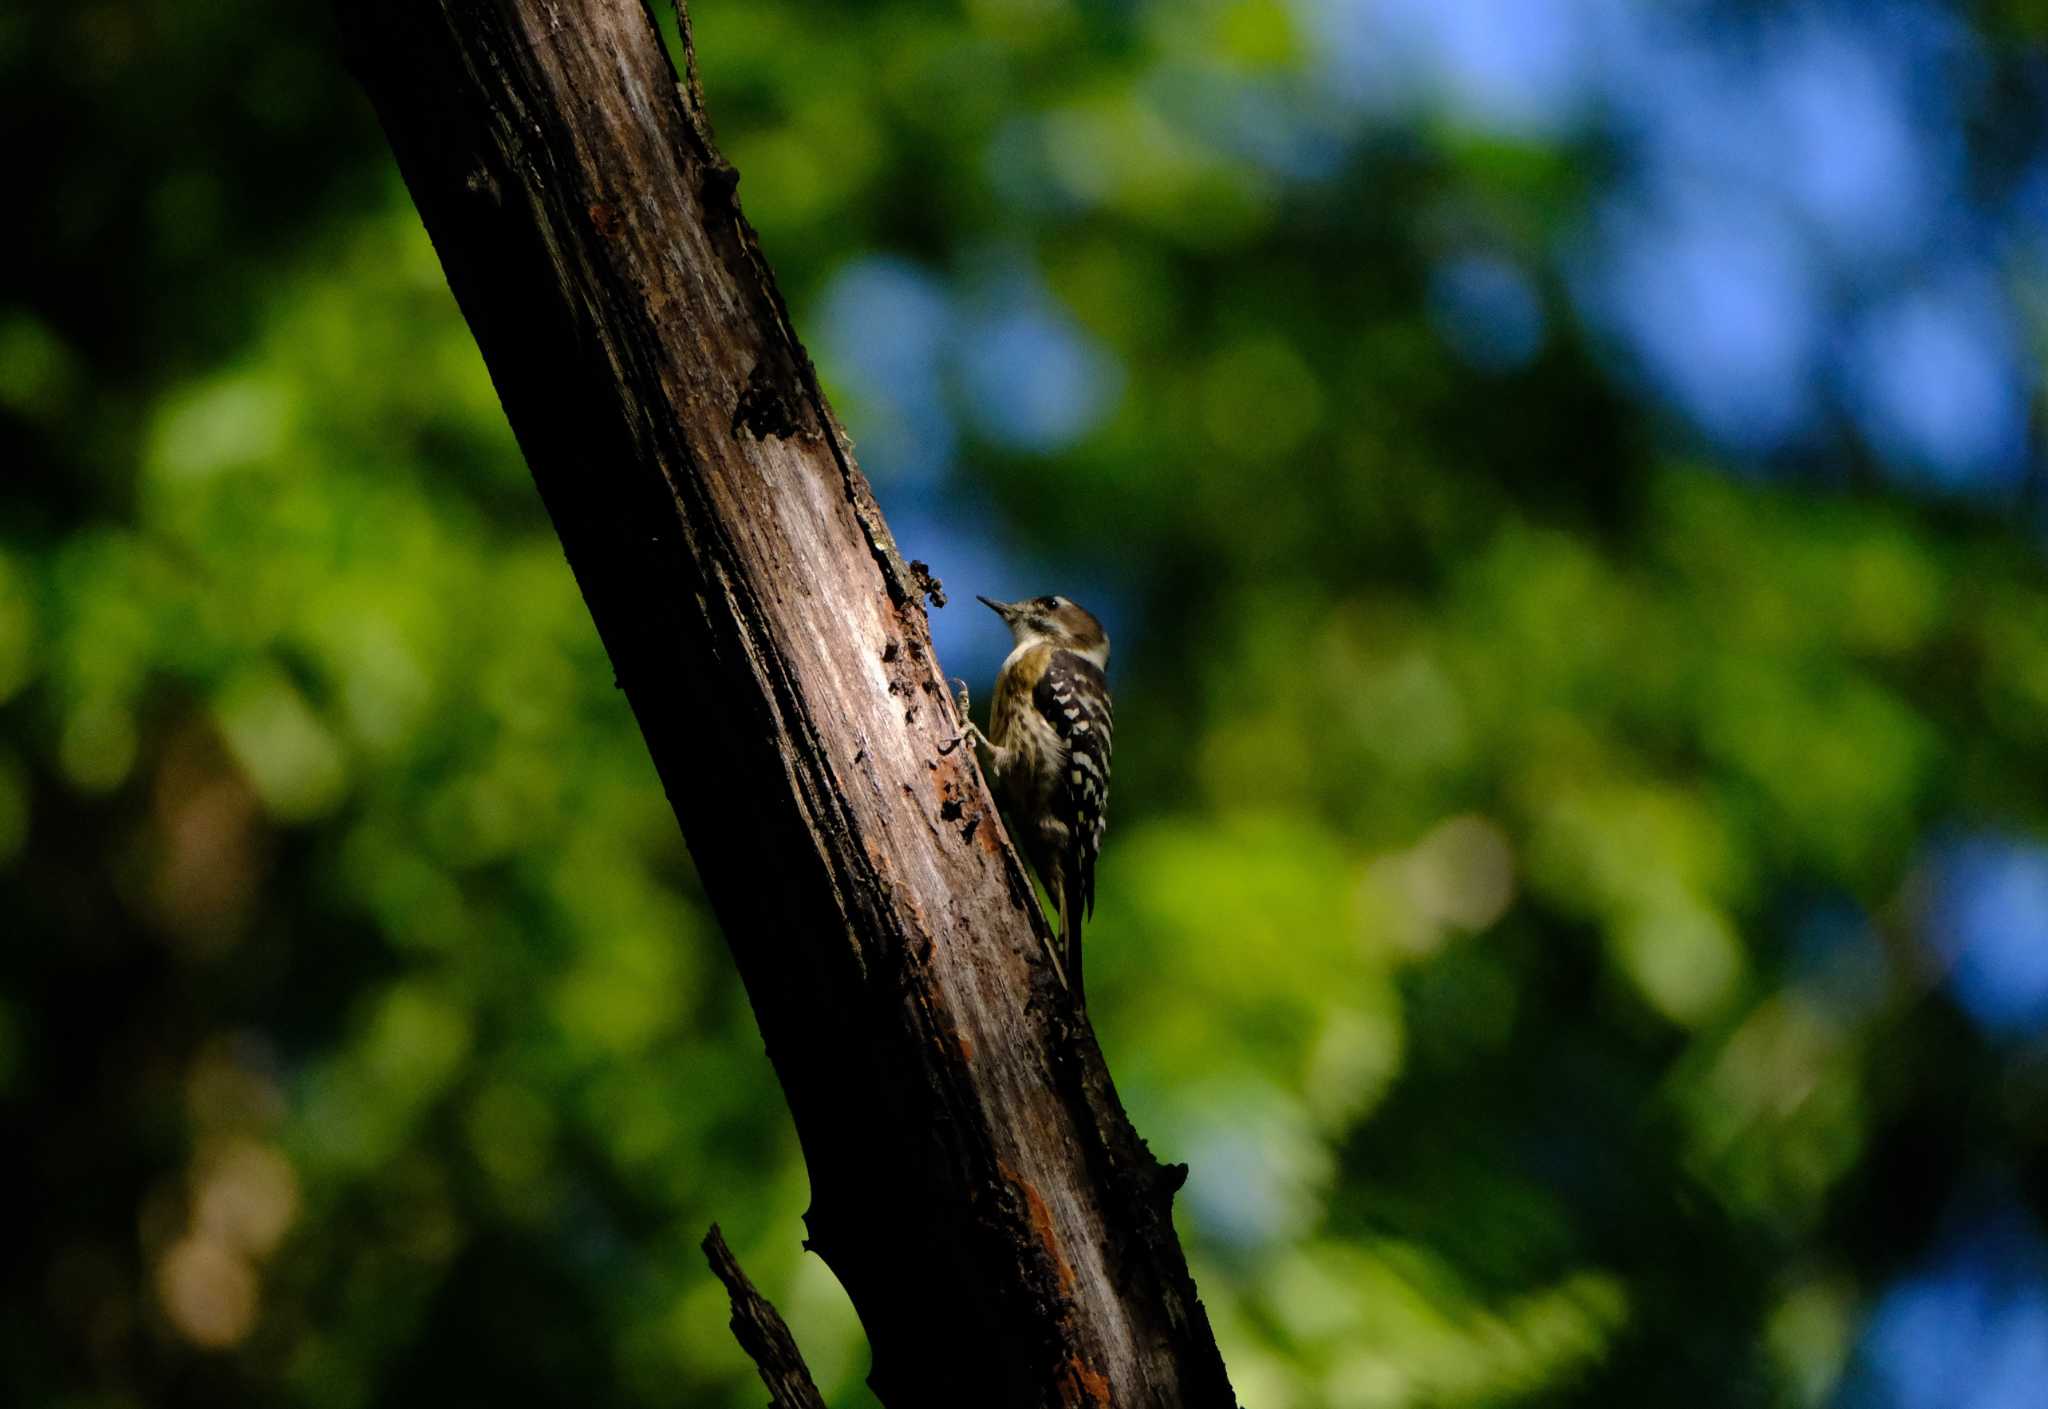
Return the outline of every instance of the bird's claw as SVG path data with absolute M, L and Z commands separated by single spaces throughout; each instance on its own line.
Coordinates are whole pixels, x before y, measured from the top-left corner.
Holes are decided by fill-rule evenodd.
M 962 731 L 953 739 L 938 750 L 942 757 L 948 755 L 973 740 L 976 731 L 969 717 L 969 696 L 966 681 L 956 678 L 950 682 L 954 691 L 954 701 Z

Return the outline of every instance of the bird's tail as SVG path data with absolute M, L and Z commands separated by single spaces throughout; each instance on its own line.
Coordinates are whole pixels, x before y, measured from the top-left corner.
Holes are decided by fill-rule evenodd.
M 1079 876 L 1062 876 L 1059 886 L 1059 903 L 1061 926 L 1060 943 L 1064 953 L 1064 975 L 1077 1007 L 1083 1004 L 1083 987 L 1081 945 L 1083 915 L 1087 905 Z

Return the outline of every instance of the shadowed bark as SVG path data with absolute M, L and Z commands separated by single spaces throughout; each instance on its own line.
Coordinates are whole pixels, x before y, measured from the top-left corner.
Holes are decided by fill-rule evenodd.
M 803 352 L 707 126 L 695 81 L 680 83 L 640 0 L 336 0 L 345 50 L 374 105 L 485 360 L 715 906 L 794 1117 L 812 1180 L 808 1241 L 846 1286 L 872 1343 L 872 1388 L 888 1408 L 1067 1405 L 1231 1409 L 1235 1401 L 1169 1218 L 1183 1169 L 1159 1166 L 1126 1120 L 1087 1022 L 1069 1007 L 1042 959 L 1044 919 L 966 749 L 931 646 L 923 601 L 938 585 L 900 558 Z
M 732 1305 L 731 1327 L 738 1342 L 755 1363 L 762 1380 L 772 1394 L 769 1409 L 827 1409 L 784 1319 L 745 1275 L 714 1222 L 702 1244 L 710 1267 L 726 1288 Z

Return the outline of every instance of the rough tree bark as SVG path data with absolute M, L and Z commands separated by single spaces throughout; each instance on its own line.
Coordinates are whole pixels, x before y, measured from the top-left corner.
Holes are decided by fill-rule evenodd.
M 1127 1121 L 1086 1020 L 1071 1010 L 1042 959 L 1044 919 L 967 750 L 946 750 L 959 726 L 931 648 L 923 600 L 937 585 L 901 560 L 818 384 L 735 196 L 737 176 L 712 145 L 695 79 L 681 85 L 642 0 L 335 0 L 345 53 L 372 100 L 530 466 L 720 918 L 797 1125 L 812 1183 L 808 1241 L 845 1285 L 872 1342 L 872 1388 L 890 1406 L 1233 1406 L 1235 1401 L 1169 1217 L 1182 1169 L 1159 1166 Z
M 732 1305 L 731 1327 L 741 1346 L 755 1362 L 762 1380 L 771 1393 L 770 1409 L 825 1409 L 824 1403 L 785 1321 L 745 1275 L 714 1222 L 702 1245 L 712 1270 L 726 1288 Z

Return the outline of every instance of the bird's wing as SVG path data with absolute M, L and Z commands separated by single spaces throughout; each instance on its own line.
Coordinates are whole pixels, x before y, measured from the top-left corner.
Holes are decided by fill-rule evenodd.
M 1072 867 L 1086 911 L 1092 915 L 1095 865 L 1105 829 L 1113 735 L 1111 704 L 1103 673 L 1089 660 L 1072 652 L 1060 651 L 1054 654 L 1033 693 L 1034 708 L 1054 727 L 1064 749 L 1060 783 L 1054 794 L 1054 812 L 1069 827 Z

